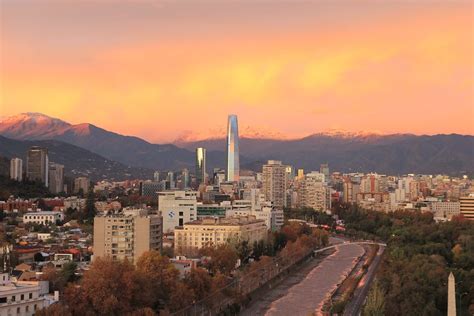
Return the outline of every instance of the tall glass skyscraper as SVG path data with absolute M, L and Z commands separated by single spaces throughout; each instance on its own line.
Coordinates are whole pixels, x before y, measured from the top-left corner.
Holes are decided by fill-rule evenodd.
M 200 184 L 205 182 L 206 166 L 206 149 L 201 147 L 197 148 L 196 149 L 196 179 L 197 185 L 201 185 Z
M 228 115 L 227 140 L 227 181 L 239 181 L 239 147 L 238 124 L 238 120 L 236 115 Z

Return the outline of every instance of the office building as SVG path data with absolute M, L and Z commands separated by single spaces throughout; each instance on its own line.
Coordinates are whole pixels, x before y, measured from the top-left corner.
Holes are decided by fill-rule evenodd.
M 325 164 L 321 164 L 320 167 L 320 173 L 324 174 L 325 180 L 327 182 L 329 182 L 330 178 L 330 176 L 329 167 L 327 163 Z
M 76 177 L 74 181 L 74 193 L 78 193 L 81 192 L 84 194 L 86 194 L 89 190 L 90 182 L 89 178 L 85 177 Z
M 206 182 L 206 149 L 201 147 L 197 148 L 196 149 L 196 160 L 195 164 L 196 170 L 195 169 L 196 175 L 196 183 L 198 187 L 201 184 L 205 184 Z
M 159 182 L 160 180 L 160 173 L 159 171 L 155 171 L 154 173 L 153 180 L 155 182 Z
M 197 219 L 197 192 L 193 191 L 164 191 L 158 193 L 158 208 L 163 217 L 163 233 L 170 233 L 174 231 L 175 227 L 182 226 L 187 222 L 192 221 Z
M 161 182 L 149 181 L 144 181 L 140 183 L 140 195 L 142 196 L 156 199 L 158 196 L 158 192 L 163 190 L 164 189 Z
M 238 120 L 236 115 L 228 115 L 227 138 L 227 181 L 232 182 L 239 181 L 240 172 L 239 157 L 239 147 Z
M 207 218 L 186 223 L 182 227 L 176 228 L 174 232 L 175 246 L 175 254 L 195 254 L 201 248 L 210 245 L 217 245 L 225 243 L 231 243 L 236 244 L 245 240 L 251 245 L 258 241 L 266 239 L 267 233 L 267 227 L 263 220 L 259 220 L 254 216 L 244 216 L 225 218 Z
M 262 175 L 263 194 L 265 195 L 265 200 L 272 202 L 274 207 L 283 209 L 282 208 L 287 206 L 287 185 L 286 166 L 281 163 L 281 161 L 269 160 L 267 164 L 263 166 Z
M 190 187 L 190 179 L 189 170 L 186 168 L 184 168 L 181 173 L 181 185 L 182 189 L 186 189 Z
M 474 220 L 474 194 L 470 194 L 470 195 L 465 197 L 461 197 L 459 201 L 460 203 L 460 212 L 464 217 L 465 218 L 470 220 Z
M 171 189 L 171 190 L 175 188 L 175 181 L 174 172 L 170 171 L 167 174 L 167 180 L 166 178 L 167 185 L 167 189 Z
M 49 191 L 54 194 L 57 194 L 61 192 L 64 192 L 64 165 L 54 163 L 50 163 L 49 168 Z
M 27 179 L 31 181 L 38 181 L 42 183 L 47 187 L 49 186 L 49 168 L 48 149 L 34 146 L 28 150 L 27 155 Z
M 10 162 L 10 178 L 17 181 L 22 181 L 23 177 L 23 160 L 19 158 L 12 158 Z
M 162 218 L 160 214 L 149 214 L 147 210 L 139 209 L 125 209 L 122 213 L 103 216 L 96 216 L 94 220 L 94 239 L 93 246 L 94 258 L 100 257 L 109 256 L 114 260 L 122 260 L 126 259 L 135 263 L 144 252 L 154 250 L 159 252 L 162 248 Z

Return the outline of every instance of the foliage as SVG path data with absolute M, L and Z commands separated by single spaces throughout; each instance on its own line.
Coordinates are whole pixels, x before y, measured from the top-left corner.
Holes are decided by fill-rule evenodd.
M 84 211 L 84 220 L 90 223 L 93 223 L 94 218 L 96 214 L 95 201 L 95 199 L 92 187 L 91 187 L 88 192 L 86 198 L 86 203 Z
M 32 198 L 43 197 L 50 197 L 51 195 L 48 190 L 43 184 L 38 182 L 25 180 L 20 182 L 11 179 L 7 176 L 0 175 L 0 200 L 7 200 L 11 196 L 19 197 L 28 199 Z
M 384 315 L 439 315 L 446 314 L 447 306 L 447 278 L 450 271 L 454 273 L 457 282 L 456 290 L 459 295 L 459 311 L 461 315 L 468 315 L 474 311 L 474 253 L 474 223 L 459 217 L 445 223 L 434 223 L 432 214 L 413 211 L 398 211 L 388 214 L 379 212 L 363 210 L 355 205 L 338 205 L 335 209 L 336 214 L 345 221 L 348 235 L 358 238 L 372 238 L 386 241 L 388 245 L 379 273 L 379 280 L 382 291 L 386 293 Z

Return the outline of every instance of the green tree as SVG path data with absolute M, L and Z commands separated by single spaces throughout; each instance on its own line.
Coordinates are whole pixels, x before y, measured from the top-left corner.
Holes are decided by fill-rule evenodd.
M 365 307 L 364 305 L 362 316 L 383 316 L 385 315 L 384 311 L 385 307 L 385 294 L 379 283 L 377 279 L 376 279 L 370 290 Z
M 93 192 L 92 188 L 90 188 L 87 194 L 86 199 L 86 203 L 84 211 L 85 219 L 87 222 L 92 223 L 96 214 L 95 201 L 94 193 Z

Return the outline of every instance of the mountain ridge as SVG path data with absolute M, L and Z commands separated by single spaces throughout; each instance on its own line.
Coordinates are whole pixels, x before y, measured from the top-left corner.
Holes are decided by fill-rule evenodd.
M 408 134 L 390 134 L 386 135 L 368 132 L 352 133 L 335 130 L 330 133 L 317 133 L 296 139 L 273 139 L 240 137 L 241 166 L 256 166 L 256 162 L 276 159 L 299 168 L 318 170 L 321 163 L 330 163 L 331 169 L 345 172 L 358 171 L 362 172 L 401 173 L 435 173 L 467 171 L 474 171 L 474 136 L 454 134 L 422 135 Z M 158 170 L 177 170 L 183 168 L 194 169 L 194 151 L 196 147 L 205 147 L 208 153 L 207 164 L 209 173 L 213 167 L 224 168 L 226 159 L 225 151 L 226 146 L 225 137 L 169 144 L 154 144 L 135 136 L 127 136 L 112 132 L 88 123 L 73 125 L 51 117 L 41 118 L 41 114 L 34 113 L 32 119 L 28 121 L 27 114 L 22 114 L 22 127 L 15 126 L 13 119 L 0 121 L 0 135 L 16 139 L 37 140 L 51 139 L 71 144 L 83 148 L 113 161 L 119 162 L 127 166 L 141 167 Z M 35 122 L 40 122 L 36 131 Z

